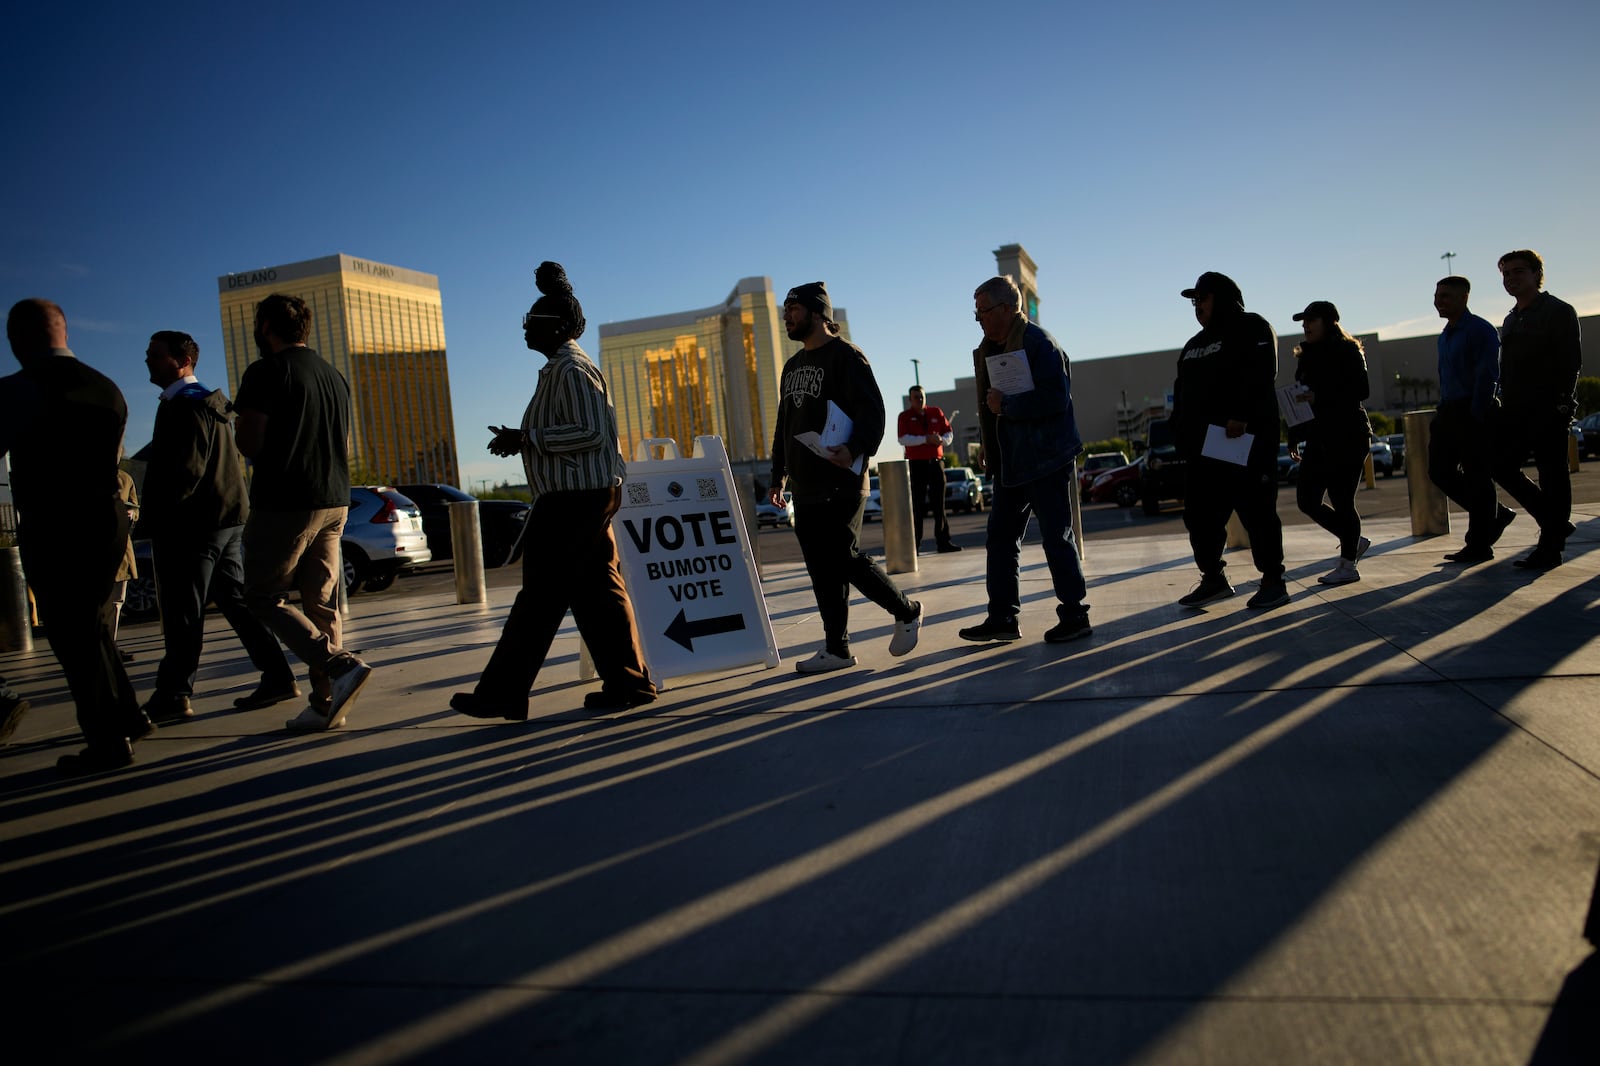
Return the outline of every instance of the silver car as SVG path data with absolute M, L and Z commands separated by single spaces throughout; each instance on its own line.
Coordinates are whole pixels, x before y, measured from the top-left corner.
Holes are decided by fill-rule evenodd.
M 353 595 L 357 590 L 380 591 L 390 587 L 400 572 L 428 563 L 432 557 L 423 528 L 420 507 L 390 486 L 351 486 L 349 511 L 341 543 L 346 592 Z

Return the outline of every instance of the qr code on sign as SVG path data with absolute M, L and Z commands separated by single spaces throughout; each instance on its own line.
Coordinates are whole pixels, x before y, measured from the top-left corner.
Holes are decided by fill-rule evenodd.
M 717 481 L 713 478 L 696 478 L 698 497 L 702 499 L 708 499 L 717 498 L 719 495 Z
M 646 505 L 650 503 L 650 496 L 648 484 L 644 482 L 631 482 L 626 484 L 628 501 L 629 505 L 636 506 Z

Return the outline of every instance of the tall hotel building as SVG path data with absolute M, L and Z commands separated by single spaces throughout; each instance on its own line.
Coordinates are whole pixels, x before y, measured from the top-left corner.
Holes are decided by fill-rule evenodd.
M 599 357 L 613 395 L 623 456 L 631 460 L 640 441 L 653 438 L 672 438 L 687 457 L 698 435 L 720 435 L 734 468 L 762 476 L 769 465 L 783 363 L 800 345 L 788 341 L 782 325 L 781 310 L 768 277 L 742 278 L 723 303 L 707 308 L 601 325 Z M 834 310 L 845 339 L 850 335 L 843 309 Z
M 313 310 L 313 331 L 307 343 L 344 375 L 351 388 L 353 407 L 352 471 L 384 483 L 459 483 L 459 464 L 454 435 L 440 292 L 437 276 L 340 255 L 221 276 L 218 282 L 229 392 L 236 396 L 240 378 L 257 353 L 253 332 L 255 305 L 268 294 L 279 292 L 304 299 Z

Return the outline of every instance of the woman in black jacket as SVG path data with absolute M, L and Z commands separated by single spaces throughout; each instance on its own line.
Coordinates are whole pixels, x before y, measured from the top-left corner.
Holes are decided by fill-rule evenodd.
M 1370 393 L 1363 346 L 1340 326 L 1338 310 L 1330 301 L 1314 301 L 1293 318 L 1304 323 L 1305 341 L 1294 350 L 1297 361 L 1295 380 L 1303 388 L 1298 397 L 1312 408 L 1313 419 L 1290 428 L 1291 444 L 1300 457 L 1296 500 L 1301 511 L 1339 539 L 1339 559 L 1333 570 L 1317 579 L 1323 584 L 1338 585 L 1360 581 L 1356 563 L 1371 543 L 1361 535 L 1361 522 L 1353 501 L 1370 447 L 1370 426 L 1363 403 Z

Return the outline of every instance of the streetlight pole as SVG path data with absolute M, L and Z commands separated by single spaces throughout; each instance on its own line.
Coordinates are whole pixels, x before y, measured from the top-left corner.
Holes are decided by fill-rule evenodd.
M 909 360 L 913 364 L 914 372 L 914 381 L 916 385 L 920 387 L 920 359 L 913 358 Z
M 1440 258 L 1445 260 L 1447 264 L 1447 273 L 1453 274 L 1452 265 L 1457 253 L 1449 252 L 1445 252 Z

